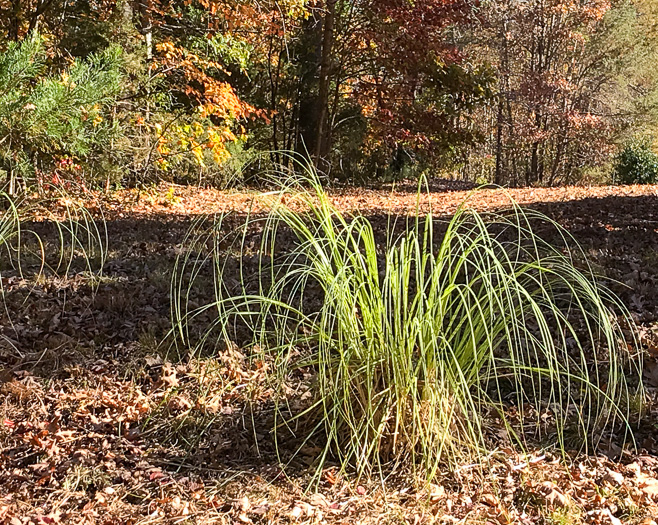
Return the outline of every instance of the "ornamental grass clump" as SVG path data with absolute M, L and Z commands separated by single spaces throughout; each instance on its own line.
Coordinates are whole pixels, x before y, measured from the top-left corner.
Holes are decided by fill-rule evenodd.
M 624 367 L 631 365 L 629 344 L 616 320 L 625 310 L 611 294 L 597 284 L 590 271 L 576 268 L 568 234 L 545 216 L 512 206 L 510 212 L 484 215 L 463 204 L 449 221 L 439 221 L 430 213 L 412 219 L 398 236 L 393 225 L 380 237 L 366 215 L 346 215 L 333 205 L 315 178 L 287 183 L 277 194 L 267 218 L 247 220 L 264 228 L 252 280 L 245 264 L 240 265 L 241 284 L 226 276 L 226 245 L 216 237 L 216 302 L 185 314 L 183 286 L 177 289 L 179 328 L 212 306 L 218 313 L 212 333 L 231 341 L 239 329 L 252 334 L 254 346 L 275 360 L 281 384 L 309 376 L 306 404 L 291 401 L 290 396 L 279 401 L 279 427 L 302 429 L 302 442 L 320 444 L 319 468 L 329 459 L 367 475 L 383 466 L 405 463 L 420 467 L 431 478 L 442 465 L 453 465 L 487 451 L 491 444 L 489 426 L 495 424 L 520 446 L 528 434 L 546 431 L 563 451 L 566 429 L 577 428 L 582 437 L 601 436 L 603 429 L 626 424 L 630 393 Z M 564 242 L 554 247 L 535 233 L 536 226 L 550 227 Z

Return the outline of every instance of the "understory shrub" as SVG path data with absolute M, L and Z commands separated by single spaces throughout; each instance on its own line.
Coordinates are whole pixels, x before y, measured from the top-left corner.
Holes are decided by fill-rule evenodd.
M 570 424 L 595 446 L 606 428 L 627 423 L 631 391 L 624 372 L 634 340 L 627 340 L 615 319 L 626 312 L 613 295 L 597 284 L 590 270 L 576 268 L 569 234 L 542 214 L 512 206 L 508 213 L 482 214 L 463 204 L 449 221 L 440 221 L 430 213 L 411 218 L 399 236 L 392 222 L 381 238 L 368 216 L 341 213 L 312 175 L 279 187 L 267 219 L 248 219 L 241 234 L 230 228 L 239 244 L 230 248 L 220 216 L 209 235 L 196 249 L 211 241 L 216 301 L 200 308 L 188 308 L 187 298 L 201 272 L 205 255 L 180 259 L 173 293 L 178 335 L 190 345 L 188 327 L 213 309 L 218 314 L 199 344 L 218 337 L 230 346 L 239 332 L 251 334 L 251 343 L 274 361 L 283 395 L 279 400 L 279 427 L 287 425 L 302 429 L 302 442 L 320 443 L 319 469 L 331 458 L 366 475 L 383 466 L 411 463 L 431 478 L 441 465 L 450 465 L 486 451 L 491 444 L 487 429 L 493 420 L 519 445 L 524 445 L 526 433 L 551 433 L 561 450 Z M 549 245 L 535 229 L 551 227 L 563 241 L 560 246 Z M 263 229 L 262 240 L 255 254 L 249 251 L 253 230 Z M 306 392 L 307 403 L 294 399 L 293 391 Z M 291 381 L 306 382 L 305 386 L 290 389 Z M 239 269 L 230 269 L 237 256 Z
M 648 141 L 635 140 L 628 144 L 624 148 L 616 157 L 614 167 L 614 181 L 618 183 L 629 184 L 655 184 L 658 180 L 658 155 L 652 150 L 651 145 Z

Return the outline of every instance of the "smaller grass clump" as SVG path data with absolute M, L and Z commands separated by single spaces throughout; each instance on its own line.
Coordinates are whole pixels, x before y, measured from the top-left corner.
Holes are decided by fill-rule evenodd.
M 104 221 L 95 219 L 84 206 L 75 202 L 67 193 L 56 188 L 47 188 L 42 191 L 43 195 L 37 199 L 24 196 L 12 196 L 0 191 L 0 200 L 4 208 L 0 214 L 0 272 L 9 268 L 25 278 L 43 276 L 44 271 L 57 275 L 67 275 L 71 270 L 93 273 L 101 270 L 105 260 L 108 241 Z M 49 235 L 47 242 L 39 232 L 45 228 L 38 223 L 49 224 L 55 231 L 55 235 Z
M 179 276 L 174 291 L 179 335 L 188 336 L 185 327 L 212 308 L 218 315 L 202 339 L 207 344 L 211 333 L 230 344 L 239 332 L 251 334 L 253 346 L 276 358 L 275 369 L 283 385 L 297 377 L 311 386 L 309 401 L 290 403 L 290 393 L 279 402 L 279 427 L 303 429 L 302 442 L 321 444 L 318 467 L 330 459 L 365 475 L 405 463 L 421 468 L 430 479 L 440 467 L 474 459 L 492 446 L 490 424 L 500 425 L 517 445 L 525 445 L 526 435 L 547 432 L 563 451 L 568 428 L 576 428 L 583 441 L 595 446 L 604 429 L 628 424 L 629 401 L 633 393 L 625 377 L 626 366 L 636 367 L 628 352 L 636 342 L 626 340 L 616 319 L 626 311 L 612 295 L 598 284 L 589 270 L 578 270 L 573 260 L 582 256 L 566 232 L 543 215 L 513 206 L 507 213 L 483 215 L 463 204 L 449 221 L 440 221 L 430 213 L 411 219 L 398 235 L 393 223 L 381 238 L 366 215 L 346 215 L 336 208 L 313 175 L 281 184 L 268 217 L 247 219 L 243 235 L 234 235 L 243 245 L 251 227 L 263 230 L 257 265 L 227 248 L 219 220 L 214 231 L 215 303 L 185 312 L 185 298 L 199 274 L 202 257 L 182 260 L 178 272 L 190 272 L 188 281 Z M 554 247 L 536 233 L 538 227 L 551 229 L 562 241 Z M 236 256 L 239 260 L 240 284 L 227 274 Z

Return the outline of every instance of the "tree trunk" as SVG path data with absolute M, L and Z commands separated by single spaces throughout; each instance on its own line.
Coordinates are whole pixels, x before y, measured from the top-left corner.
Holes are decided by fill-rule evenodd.
M 323 24 L 323 30 L 319 85 L 318 96 L 318 106 L 319 112 L 317 126 L 317 135 L 315 147 L 314 158 L 315 164 L 318 169 L 324 169 L 328 166 L 327 158 L 331 148 L 329 136 L 329 127 L 328 122 L 331 58 L 334 36 L 334 26 L 337 0 L 327 0 L 326 9 Z
M 497 117 L 496 144 L 496 161 L 494 181 L 495 185 L 502 185 L 503 176 L 502 163 L 503 129 L 503 118 L 504 104 L 502 94 L 500 94 L 498 102 Z
M 8 23 L 8 39 L 15 42 L 19 40 L 20 17 L 21 7 L 21 0 L 12 0 L 11 5 L 11 9 L 9 18 Z

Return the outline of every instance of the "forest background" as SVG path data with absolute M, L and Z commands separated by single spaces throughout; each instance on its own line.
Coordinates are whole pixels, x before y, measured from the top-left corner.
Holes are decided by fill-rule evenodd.
M 36 183 L 62 183 L 101 187 L 133 186 L 162 180 L 224 187 L 239 181 L 257 182 L 264 163 L 287 163 L 283 151 L 307 155 L 328 179 L 354 183 L 405 178 L 426 174 L 513 186 L 570 184 L 582 182 L 652 182 L 658 171 L 658 162 L 653 152 L 658 114 L 658 3 L 654 0 L 262 0 L 0 0 L 0 166 L 13 190 Z

